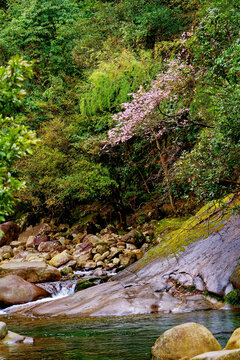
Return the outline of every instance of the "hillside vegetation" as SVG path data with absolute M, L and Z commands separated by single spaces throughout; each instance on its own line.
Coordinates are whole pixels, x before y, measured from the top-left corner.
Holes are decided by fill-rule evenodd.
M 7 0 L 0 2 L 0 136 L 0 220 L 18 216 L 25 212 L 34 213 L 37 219 L 47 216 L 70 222 L 78 221 L 82 214 L 87 215 L 86 209 L 92 209 L 107 222 L 117 221 L 121 226 L 135 222 L 140 224 L 150 219 L 173 215 L 184 215 L 208 201 L 239 190 L 240 161 L 239 78 L 240 70 L 239 5 L 237 0 L 169 0 L 98 0 Z

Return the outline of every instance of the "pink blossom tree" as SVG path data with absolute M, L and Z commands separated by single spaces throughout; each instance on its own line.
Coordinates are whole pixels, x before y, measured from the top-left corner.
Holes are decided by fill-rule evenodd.
M 168 194 L 172 208 L 174 209 L 174 202 L 171 193 L 171 187 L 169 173 L 165 154 L 165 148 L 164 143 L 160 138 L 166 138 L 174 129 L 185 128 L 193 123 L 188 119 L 189 111 L 189 107 L 193 94 L 193 89 L 195 86 L 196 75 L 192 65 L 186 63 L 177 58 L 177 59 L 166 62 L 166 71 L 161 72 L 151 84 L 147 91 L 141 86 L 138 91 L 132 95 L 132 101 L 121 105 L 123 110 L 113 116 L 116 125 L 108 132 L 108 136 L 104 146 L 105 150 L 126 142 L 137 136 L 144 136 L 155 142 L 160 155 L 160 160 L 163 170 L 168 190 Z

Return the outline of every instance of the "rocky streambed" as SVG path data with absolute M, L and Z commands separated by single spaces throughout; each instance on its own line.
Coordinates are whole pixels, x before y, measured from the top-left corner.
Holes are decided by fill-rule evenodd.
M 194 310 L 225 309 L 230 307 L 225 302 L 230 293 L 234 303 L 238 304 L 238 290 L 240 286 L 239 273 L 240 235 L 240 215 L 232 215 L 232 209 L 236 204 L 236 200 L 232 197 L 227 197 L 221 204 L 227 203 L 228 207 L 212 203 L 201 209 L 196 215 L 189 219 L 177 230 L 165 234 L 158 239 L 159 245 L 148 250 L 151 233 L 132 230 L 123 235 L 116 234 L 111 227 L 104 229 L 98 234 L 84 234 L 71 231 L 62 225 L 65 235 L 47 224 L 41 224 L 34 228 L 29 229 L 15 240 L 1 247 L 3 261 L 0 264 L 0 277 L 4 279 L 8 275 L 17 275 L 29 283 L 43 283 L 47 281 L 58 281 L 62 278 L 74 279 L 76 270 L 84 271 L 91 270 L 94 277 L 103 277 L 105 282 L 89 288 L 85 288 L 95 284 L 91 282 L 79 288 L 76 293 L 61 299 L 23 306 L 17 312 L 25 315 L 48 316 L 64 315 L 71 316 L 116 316 L 158 313 L 171 313 L 190 312 Z M 110 278 L 106 277 L 108 270 L 117 273 Z M 56 243 L 59 248 L 55 248 Z

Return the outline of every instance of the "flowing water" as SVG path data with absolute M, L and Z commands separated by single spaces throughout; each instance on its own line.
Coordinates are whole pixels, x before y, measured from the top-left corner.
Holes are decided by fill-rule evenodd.
M 0 321 L 5 321 L 10 329 L 21 334 L 31 336 L 35 338 L 35 345 L 21 345 L 5 347 L 0 347 L 0 360 L 14 359 L 15 360 L 57 360 L 61 359 L 74 360 L 149 360 L 151 347 L 162 332 L 176 325 L 186 322 L 192 321 L 200 323 L 206 326 L 217 338 L 223 347 L 227 340 L 235 328 L 240 327 L 240 313 L 231 311 L 206 311 L 202 312 L 196 312 L 174 315 L 169 314 L 159 315 L 126 317 L 120 318 L 39 318 L 31 318 L 13 317 L 9 315 L 4 315 L 0 316 Z
M 9 313 L 9 309 L 19 309 L 22 305 L 17 305 L 0 311 L 0 321 L 5 321 L 8 325 L 9 329 L 23 335 L 34 337 L 36 342 L 32 345 L 0 346 L 0 360 L 26 360 L 58 360 L 62 359 L 71 360 L 150 360 L 150 350 L 156 339 L 166 330 L 182 323 L 192 321 L 200 323 L 206 326 L 217 338 L 223 347 L 226 344 L 227 340 L 236 327 L 240 327 L 240 312 L 226 311 L 213 311 L 195 312 L 175 315 L 169 314 L 113 318 L 63 318 L 59 317 L 47 318 L 37 318 L 13 316 Z M 35 302 L 42 302 L 64 297 L 73 294 L 75 289 L 76 280 L 42 284 L 42 286 L 51 293 L 51 298 L 39 300 Z

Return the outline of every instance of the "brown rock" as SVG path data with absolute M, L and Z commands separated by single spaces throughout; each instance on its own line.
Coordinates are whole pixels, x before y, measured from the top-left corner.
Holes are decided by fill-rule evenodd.
M 236 349 L 240 349 L 240 328 L 237 328 L 233 333 L 228 341 L 226 346 L 225 349 L 228 350 Z
M 0 303 L 6 305 L 10 305 L 21 304 L 36 300 L 48 296 L 49 294 L 47 291 L 39 287 L 24 280 L 20 277 L 15 275 L 9 275 L 0 279 Z
M 93 244 L 91 245 L 95 245 L 100 242 L 101 242 L 100 238 L 98 236 L 89 234 L 90 235 L 86 235 L 83 240 L 83 242 L 89 242 Z
M 126 234 L 123 237 L 122 235 L 121 241 L 128 243 L 130 243 L 136 245 L 138 247 L 142 245 L 144 241 L 144 237 L 142 233 L 140 231 L 136 230 L 132 230 Z
M 38 247 L 38 251 L 41 252 L 50 252 L 56 250 L 60 252 L 61 252 L 65 249 L 64 248 L 60 242 L 56 241 L 52 240 L 54 241 L 49 241 L 41 242 Z
M 103 244 L 97 244 L 96 247 L 96 252 L 100 254 L 102 254 L 106 252 L 107 250 L 108 252 L 109 246 L 105 243 L 101 243 Z
M 15 223 L 10 221 L 0 225 L 0 246 L 5 244 L 7 245 L 11 243 L 12 241 L 17 240 L 20 229 L 18 225 Z
M 33 338 L 26 337 L 10 331 L 9 330 L 6 336 L 6 337 L 1 340 L 1 343 L 5 345 L 13 345 L 19 343 L 27 343 L 29 344 L 34 342 Z
M 39 235 L 37 236 L 36 236 L 34 240 L 34 244 L 35 246 L 39 246 L 42 242 L 47 242 L 49 239 L 49 237 L 45 235 Z
M 53 266 L 58 267 L 66 263 L 71 260 L 72 260 L 72 257 L 66 250 L 54 256 L 49 262 L 50 265 Z
M 187 360 L 191 359 L 193 357 L 206 352 L 212 351 L 216 351 L 221 350 L 221 346 L 215 338 L 207 328 L 202 325 L 195 323 L 186 323 L 181 325 L 176 326 L 171 329 L 164 332 L 162 336 L 159 337 L 152 348 L 152 360 L 161 360 L 165 359 L 172 360 L 178 360 L 182 359 Z
M 25 262 L 27 261 L 19 262 L 15 261 L 11 261 L 0 265 L 0 278 L 9 275 L 17 275 L 27 281 L 35 283 L 36 282 L 55 281 L 60 280 L 61 276 L 60 272 L 55 268 L 46 264 L 42 261 L 35 261 Z
M 30 248 L 28 247 L 33 248 L 35 247 L 34 241 L 35 237 L 36 236 L 29 236 L 26 243 L 26 248 Z
M 76 246 L 76 252 L 79 253 L 90 251 L 93 249 L 93 244 L 89 241 L 85 241 L 85 242 L 81 244 Z
M 12 246 L 6 245 L 4 247 L 3 245 L 0 249 L 0 257 L 2 257 L 2 259 L 8 259 L 12 257 L 13 255 L 13 251 L 11 247 Z
M 130 252 L 125 252 L 124 254 L 120 254 L 119 257 L 121 266 L 126 267 L 132 264 L 133 264 L 136 259 L 136 255 L 133 253 L 129 251 Z
M 37 225 L 33 227 L 33 226 L 28 227 L 25 231 L 20 234 L 18 240 L 26 243 L 30 236 L 34 236 L 35 237 L 40 235 L 47 234 L 52 230 L 52 227 L 49 225 L 45 223 L 44 223 Z

